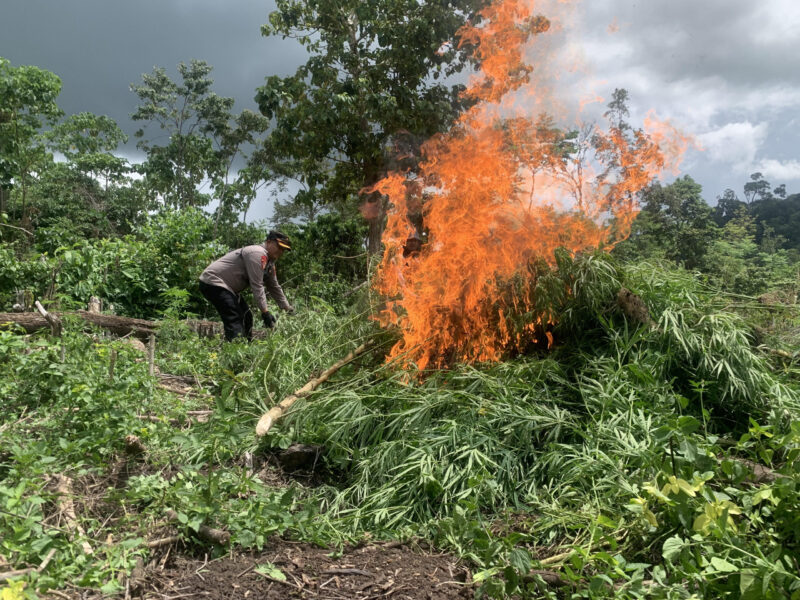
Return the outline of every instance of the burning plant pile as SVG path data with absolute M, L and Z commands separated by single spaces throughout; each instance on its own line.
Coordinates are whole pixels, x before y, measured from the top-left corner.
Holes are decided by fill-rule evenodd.
M 462 29 L 459 43 L 473 45 L 480 68 L 463 94 L 473 103 L 449 131 L 423 143 L 419 165 L 413 171 L 392 173 L 374 187 L 389 199 L 388 223 L 383 238 L 386 251 L 376 279 L 376 289 L 389 300 L 377 318 L 385 326 L 397 326 L 403 334 L 389 356 L 422 369 L 443 366 L 455 360 L 469 363 L 498 360 L 510 352 L 521 351 L 532 344 L 552 344 L 550 326 L 559 318 L 551 306 L 536 297 L 537 282 L 545 267 L 555 265 L 555 249 L 563 248 L 572 254 L 609 249 L 627 236 L 637 212 L 636 194 L 666 169 L 675 169 L 688 141 L 669 125 L 649 116 L 642 130 L 626 124 L 625 92 L 617 92 L 606 115 L 606 127 L 580 122 L 580 111 L 556 100 L 546 70 L 528 63 L 529 54 L 539 51 L 538 66 L 557 61 L 536 45 L 554 30 L 565 26 L 556 18 L 539 15 L 544 4 L 530 0 L 503 0 L 482 10 L 476 23 Z M 402 254 L 408 236 L 421 234 L 420 221 L 428 240 L 418 252 Z M 547 6 L 557 14 L 567 2 Z M 507 293 L 512 280 L 516 293 Z M 518 315 L 528 315 L 521 325 Z

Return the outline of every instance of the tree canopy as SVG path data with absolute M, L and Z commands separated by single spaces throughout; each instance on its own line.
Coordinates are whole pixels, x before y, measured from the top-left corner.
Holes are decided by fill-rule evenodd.
M 393 139 L 400 135 L 426 138 L 447 128 L 466 101 L 460 94 L 462 86 L 445 79 L 466 67 L 470 58 L 469 49 L 459 43 L 458 31 L 484 2 L 480 0 L 460 0 L 449 2 L 408 0 L 347 0 L 343 2 L 280 0 L 261 33 L 294 38 L 306 48 L 311 57 L 290 77 L 269 76 L 255 95 L 262 113 L 272 120 L 272 131 L 265 143 L 265 153 L 271 158 L 275 175 L 296 179 L 302 188 L 292 200 L 296 214 L 321 206 L 353 211 L 360 201 L 359 192 L 377 181 L 385 171 Z M 371 248 L 379 244 L 374 231 L 381 215 L 374 218 Z

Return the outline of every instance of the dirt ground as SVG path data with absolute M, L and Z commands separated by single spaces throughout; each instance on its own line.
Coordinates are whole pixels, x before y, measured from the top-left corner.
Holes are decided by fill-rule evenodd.
M 294 599 L 335 600 L 345 599 L 438 600 L 473 598 L 474 594 L 470 570 L 454 557 L 432 551 L 416 543 L 382 542 L 347 548 L 340 552 L 282 538 L 272 538 L 262 553 L 232 552 L 221 558 L 211 559 L 176 542 L 155 551 L 126 578 L 119 578 L 125 591 L 116 597 L 122 600 L 236 599 L 271 600 Z M 108 474 L 83 476 L 72 481 L 77 513 L 111 524 L 121 517 L 119 507 L 106 501 L 107 490 L 123 488 L 132 475 L 148 472 L 148 464 L 125 456 L 113 463 Z M 316 468 L 316 448 L 293 446 L 275 456 L 249 456 L 243 465 L 254 470 L 262 481 L 275 487 L 284 487 L 294 480 L 313 487 L 321 477 Z M 47 599 L 73 600 L 98 600 L 104 597 L 99 590 L 69 586 L 45 594 Z M 164 531 L 149 531 L 151 538 L 162 538 L 174 533 L 166 524 Z
M 430 552 L 422 548 L 395 542 L 374 544 L 347 549 L 340 554 L 312 545 L 277 539 L 261 554 L 240 554 L 212 560 L 187 556 L 173 549 L 165 550 L 126 582 L 125 599 L 177 600 L 185 598 L 274 600 L 289 599 L 339 600 L 344 599 L 439 600 L 472 598 L 474 594 L 469 570 L 447 555 Z M 50 594 L 50 598 L 94 600 L 100 597 L 97 591 L 72 588 Z M 281 573 L 268 573 L 271 566 Z

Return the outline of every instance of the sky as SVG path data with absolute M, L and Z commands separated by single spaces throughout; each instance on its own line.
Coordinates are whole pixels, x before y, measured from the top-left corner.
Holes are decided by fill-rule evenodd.
M 728 187 L 740 194 L 751 173 L 760 172 L 775 186 L 786 183 L 788 193 L 800 193 L 800 35 L 800 1 L 792 0 L 572 0 L 562 31 L 553 38 L 581 62 L 581 75 L 599 97 L 608 99 L 615 88 L 626 88 L 630 93 L 631 121 L 637 123 L 651 110 L 696 140 L 681 166 L 682 174 L 688 174 L 703 185 L 705 199 L 711 204 Z M 163 67 L 174 77 L 177 63 L 198 59 L 213 65 L 214 92 L 236 99 L 235 111 L 255 108 L 254 93 L 268 75 L 289 75 L 307 59 L 304 49 L 291 40 L 261 37 L 260 28 L 276 5 L 271 0 L 136 0 L 4 0 L 0 20 L 0 54 L 14 65 L 35 65 L 57 73 L 64 83 L 58 103 L 67 114 L 86 111 L 113 117 L 132 140 L 120 153 L 132 160 L 142 160 L 132 139 L 138 126 L 129 119 L 138 102 L 129 87 L 156 66 Z M 251 208 L 250 218 L 269 218 L 272 201 L 263 192 Z

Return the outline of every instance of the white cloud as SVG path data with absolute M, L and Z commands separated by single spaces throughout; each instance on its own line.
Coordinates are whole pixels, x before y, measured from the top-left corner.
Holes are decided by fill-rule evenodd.
M 776 180 L 781 182 L 788 181 L 800 181 L 800 161 L 796 160 L 781 161 L 774 159 L 764 159 L 758 163 L 754 171 L 762 172 L 767 179 Z
M 753 39 L 761 45 L 777 45 L 784 46 L 788 49 L 794 47 L 800 39 L 800 4 L 795 0 L 770 0 L 766 2 L 754 2 L 754 11 L 751 28 L 753 33 Z
M 754 164 L 756 155 L 766 139 L 768 132 L 768 125 L 764 123 L 754 124 L 748 121 L 729 123 L 721 127 L 698 136 L 698 140 L 710 159 L 717 162 L 725 163 L 738 170 Z

